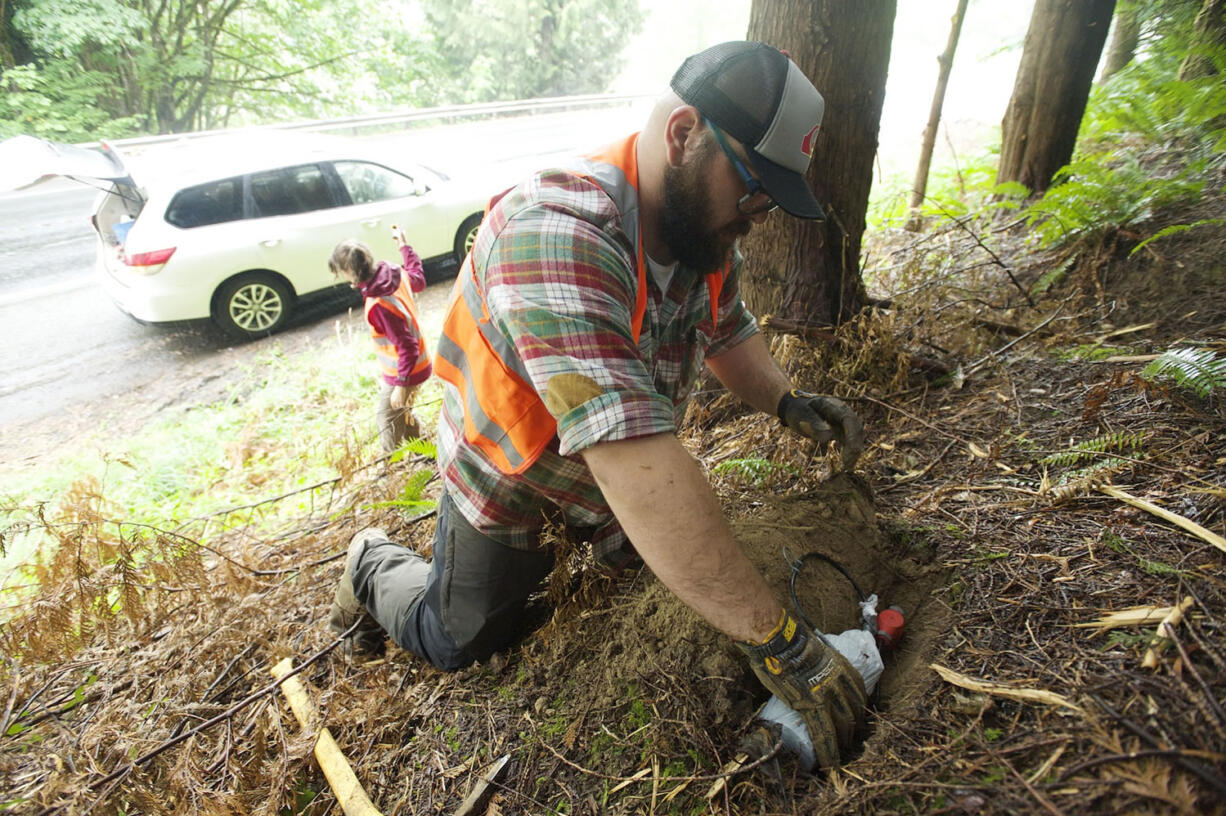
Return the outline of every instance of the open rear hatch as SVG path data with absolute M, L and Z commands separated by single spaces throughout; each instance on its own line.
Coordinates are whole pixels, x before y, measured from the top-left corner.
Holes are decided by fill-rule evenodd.
M 99 149 L 67 145 L 23 135 L 0 141 L 0 192 L 25 188 L 56 177 L 64 177 L 97 188 L 107 194 L 96 206 L 91 220 L 103 242 L 110 247 L 122 247 L 126 232 L 144 205 L 144 198 L 120 155 L 107 142 L 101 142 Z
M 67 177 L 87 183 L 96 182 L 107 182 L 135 190 L 135 185 L 122 159 L 112 147 L 103 141 L 98 149 L 66 145 L 23 135 L 0 141 L 0 192 L 20 189 L 57 176 Z

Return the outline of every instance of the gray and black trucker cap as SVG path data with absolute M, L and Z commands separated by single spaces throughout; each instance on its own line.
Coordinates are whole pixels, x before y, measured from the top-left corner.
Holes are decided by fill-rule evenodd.
M 671 87 L 681 98 L 745 146 L 749 161 L 767 192 L 788 214 L 805 219 L 824 219 L 823 212 L 804 177 L 809 164 L 824 111 L 824 99 L 793 61 L 774 47 L 755 41 L 733 41 L 715 45 L 686 59 L 671 79 Z

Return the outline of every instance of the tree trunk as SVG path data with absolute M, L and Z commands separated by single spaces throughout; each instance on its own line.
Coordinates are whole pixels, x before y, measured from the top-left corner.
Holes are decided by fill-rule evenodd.
M 778 211 L 742 241 L 747 261 L 741 284 L 746 303 L 757 316 L 771 314 L 804 325 L 833 325 L 860 312 L 867 299 L 860 273 L 859 260 L 885 88 L 896 0 L 753 0 L 747 37 L 784 49 L 823 94 L 826 109 L 807 176 L 828 216 L 824 222 L 798 220 Z
M 23 36 L 14 28 L 12 20 L 15 10 L 13 0 L 0 0 L 0 73 L 7 69 L 33 61 L 34 56 Z
M 933 151 L 940 121 L 944 98 L 961 30 L 969 0 L 958 0 L 958 5 L 952 19 L 949 37 L 945 51 L 938 57 L 939 69 L 938 79 L 931 106 L 929 117 L 922 139 L 921 152 L 913 185 L 910 207 L 912 211 L 912 222 L 907 225 L 910 230 L 918 228 L 917 213 L 924 199 Z
M 997 182 L 1017 181 L 1036 193 L 1044 192 L 1050 185 L 1055 173 L 1071 159 L 1097 64 L 1105 42 L 1116 0 L 1037 0 L 1032 15 L 1012 96 L 1002 124 L 1002 147 Z
M 1178 76 L 1179 80 L 1186 81 L 1216 75 L 1218 71 L 1212 55 L 1226 47 L 1226 0 L 1205 0 L 1203 5 L 1195 20 L 1192 42 L 1188 54 L 1181 65 Z
M 1141 22 L 1134 0 L 1125 0 L 1119 7 L 1115 15 L 1113 31 L 1103 67 L 1099 77 L 1100 83 L 1124 68 L 1133 60 L 1139 40 Z

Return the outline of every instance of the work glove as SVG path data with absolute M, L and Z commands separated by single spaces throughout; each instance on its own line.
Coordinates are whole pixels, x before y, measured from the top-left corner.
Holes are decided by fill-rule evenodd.
M 777 416 L 786 427 L 823 445 L 835 440 L 839 443 L 842 453 L 843 469 L 850 472 L 863 451 L 864 443 L 863 427 L 859 418 L 847 404 L 833 397 L 813 394 L 793 389 L 780 399 L 777 409 Z
M 818 766 L 824 769 L 838 766 L 841 753 L 848 753 L 853 748 L 857 732 L 863 730 L 867 700 L 861 676 L 845 658 L 800 621 L 783 610 L 779 624 L 763 644 L 738 640 L 736 645 L 747 655 L 751 667 L 763 685 L 802 717 L 813 745 Z

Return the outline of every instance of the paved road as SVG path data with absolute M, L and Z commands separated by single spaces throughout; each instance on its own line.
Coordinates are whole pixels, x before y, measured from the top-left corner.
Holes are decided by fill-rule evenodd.
M 330 335 L 334 321 L 320 319 L 328 315 L 348 317 L 343 302 L 323 301 L 297 315 L 292 328 L 274 338 L 236 345 L 206 323 L 147 326 L 136 323 L 113 306 L 93 276 L 94 238 L 88 219 L 95 192 L 72 181 L 54 180 L 20 192 L 0 195 L 0 445 L 6 445 L 29 424 L 71 414 L 79 418 L 95 403 L 137 393 L 162 378 L 182 376 L 185 370 L 235 367 L 274 342 L 292 343 L 303 334 Z M 596 145 L 627 129 L 642 111 L 625 110 L 549 115 L 505 121 L 496 120 L 400 133 L 369 140 L 402 150 L 419 161 L 434 156 L 441 167 L 459 167 L 487 162 L 497 163 L 504 174 L 512 165 L 526 168 L 554 156 Z M 448 270 L 435 270 L 434 275 L 445 277 Z
M 92 273 L 95 245 L 88 219 L 93 193 L 69 182 L 52 182 L 50 187 L 22 195 L 0 197 L 0 325 L 3 336 L 0 370 L 0 427 L 56 415 L 112 394 L 130 392 L 162 376 L 174 375 L 184 364 L 237 345 L 205 322 L 156 326 L 139 324 L 115 308 Z M 325 314 L 345 311 L 342 300 L 316 304 L 299 315 L 294 325 L 300 328 L 315 323 Z M 251 355 L 259 351 L 268 341 L 244 344 Z

